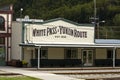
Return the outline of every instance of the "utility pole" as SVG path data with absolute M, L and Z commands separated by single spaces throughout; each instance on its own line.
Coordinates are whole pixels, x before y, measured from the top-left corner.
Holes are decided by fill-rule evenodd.
M 94 24 L 96 28 L 96 18 L 97 20 L 96 15 L 97 11 L 96 10 L 96 0 L 94 0 Z
M 100 28 L 99 24 L 101 23 L 105 23 L 104 19 L 103 21 L 99 21 L 99 18 L 97 16 L 97 11 L 96 4 L 96 0 L 94 0 L 94 17 L 89 18 L 94 21 L 91 23 L 93 23 L 95 28 L 96 28 L 96 31 L 97 39 L 101 38 L 100 37 Z
M 99 21 L 96 21 L 100 19 L 98 18 L 97 17 L 97 11 L 96 4 L 96 0 L 94 0 L 94 27 L 97 27 L 97 31 L 96 29 L 97 33 L 97 37 L 99 40 Z

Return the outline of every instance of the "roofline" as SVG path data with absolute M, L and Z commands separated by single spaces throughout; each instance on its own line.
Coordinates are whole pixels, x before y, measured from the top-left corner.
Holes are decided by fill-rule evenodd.
M 44 21 L 43 24 L 45 23 L 54 22 L 52 21 L 62 20 L 69 23 L 79 26 L 92 26 L 93 28 L 93 24 L 80 24 L 76 22 L 63 18 L 54 18 L 56 19 L 52 19 Z
M 30 43 L 26 44 L 24 43 L 20 43 L 19 46 L 23 46 L 36 47 L 40 47 L 38 46 L 43 47 L 87 47 L 91 48 L 89 47 L 94 48 L 120 48 L 120 44 L 44 44 L 40 43 L 42 44 L 37 43 L 39 44 L 35 43 Z
M 29 22 L 23 21 L 23 23 L 28 23 L 35 24 L 33 23 L 40 24 L 45 24 L 51 22 L 57 21 L 60 20 L 73 24 L 77 26 L 81 26 L 94 27 L 94 25 L 92 24 L 80 24 L 76 22 L 63 18 L 56 18 L 54 19 L 46 20 L 42 22 Z

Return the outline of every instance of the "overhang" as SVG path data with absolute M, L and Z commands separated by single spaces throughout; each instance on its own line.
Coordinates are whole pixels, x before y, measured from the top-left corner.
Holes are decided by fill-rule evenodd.
M 98 48 L 96 47 L 100 48 L 98 47 L 103 48 L 111 48 L 115 47 L 116 48 L 120 48 L 120 40 L 114 39 L 95 39 L 95 43 L 92 43 L 80 44 L 68 43 L 70 44 L 62 43 L 21 43 L 18 45 L 23 46 L 36 47 L 90 47 L 88 48 L 92 47 L 93 49 L 94 47 Z
M 116 48 L 120 48 L 120 44 L 48 44 L 42 43 L 44 44 L 40 43 L 30 43 L 24 44 L 26 43 L 22 43 L 18 45 L 23 46 L 24 46 L 28 47 L 26 46 L 31 47 L 83 47 L 92 48 L 96 47 L 94 48 L 100 48 L 98 47 L 103 48 L 114 48 L 114 47 Z

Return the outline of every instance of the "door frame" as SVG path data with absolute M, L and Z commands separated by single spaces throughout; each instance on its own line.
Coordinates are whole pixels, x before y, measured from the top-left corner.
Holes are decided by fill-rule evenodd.
M 93 66 L 94 64 L 94 58 L 95 60 L 94 56 L 95 52 L 94 49 L 82 49 L 81 52 L 81 56 L 82 66 Z M 83 58 L 83 51 L 92 51 L 93 52 L 92 55 L 92 64 L 90 65 L 84 65 Z

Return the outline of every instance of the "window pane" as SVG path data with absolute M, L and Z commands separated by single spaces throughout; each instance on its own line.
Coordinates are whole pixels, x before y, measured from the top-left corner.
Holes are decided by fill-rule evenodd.
M 38 49 L 35 49 L 35 59 L 39 58 L 38 57 Z
M 77 57 L 77 49 L 66 49 L 65 52 L 65 58 L 68 59 L 76 59 Z
M 66 50 L 66 58 L 69 59 L 71 58 L 71 50 Z
M 111 50 L 107 50 L 107 58 L 109 59 L 113 58 L 113 51 Z
M 87 51 L 83 51 L 83 62 L 86 62 L 87 55 Z
M 41 50 L 41 59 L 47 59 L 47 50 Z
M 5 38 L 0 38 L 0 44 L 4 44 Z
M 0 16 L 0 30 L 5 30 L 5 22 L 4 18 Z
M 71 57 L 72 59 L 76 59 L 77 57 L 77 50 L 72 50 Z

